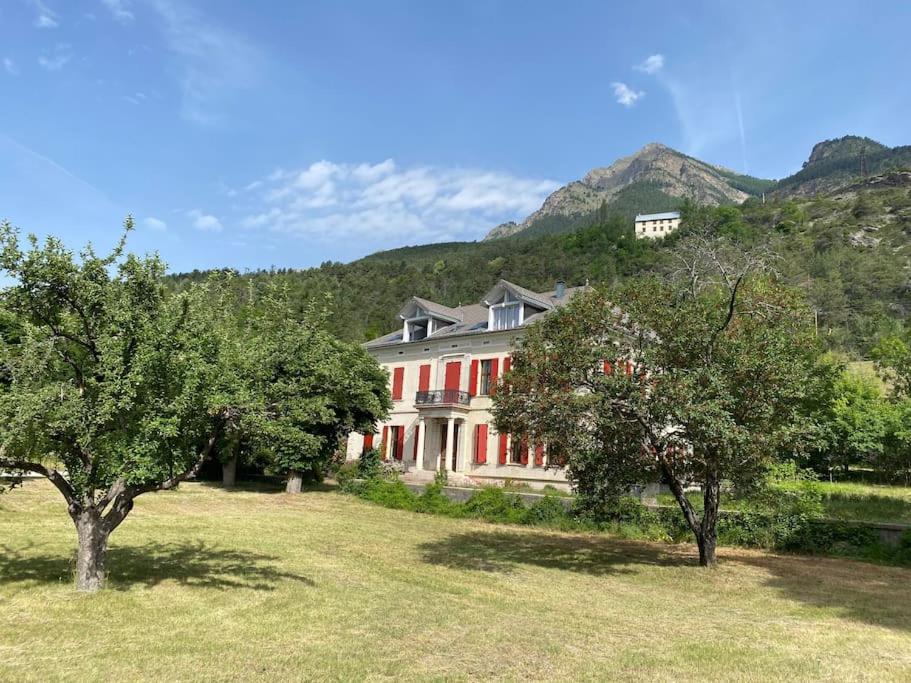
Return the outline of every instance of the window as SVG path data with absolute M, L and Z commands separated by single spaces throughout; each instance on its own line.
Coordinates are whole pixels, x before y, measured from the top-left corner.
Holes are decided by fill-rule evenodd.
M 522 464 L 523 460 L 525 459 L 523 451 L 527 450 L 527 447 L 523 440 L 514 436 L 512 439 L 510 453 L 510 464 Z
M 501 330 L 512 329 L 519 326 L 519 320 L 520 306 L 518 302 L 513 302 L 493 306 L 493 313 L 494 323 L 493 330 Z
M 429 324 L 429 319 L 423 319 L 407 321 L 408 329 L 408 341 L 415 341 L 423 339 L 428 336 Z
M 489 395 L 491 386 L 492 374 L 492 360 L 490 359 L 480 361 L 480 373 L 478 388 L 478 395 Z

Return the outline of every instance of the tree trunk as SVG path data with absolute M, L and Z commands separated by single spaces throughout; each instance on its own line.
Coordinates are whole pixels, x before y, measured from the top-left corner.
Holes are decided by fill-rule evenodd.
M 286 488 L 286 493 L 299 493 L 301 492 L 303 476 L 302 472 L 298 470 L 293 470 L 289 472 Z
M 95 510 L 79 513 L 75 520 L 77 530 L 78 544 L 76 567 L 76 590 L 87 592 L 94 592 L 103 587 L 105 580 L 105 561 L 107 549 L 108 533 L 102 520 Z
M 705 484 L 704 493 L 704 506 L 703 515 L 700 527 L 700 531 L 697 535 L 697 541 L 700 557 L 700 565 L 706 567 L 714 567 L 716 563 L 716 556 L 717 534 L 716 530 L 718 513 L 720 504 L 720 484 L 715 477 L 709 477 Z
M 235 454 L 228 462 L 222 464 L 223 476 L 223 488 L 234 488 L 236 481 L 237 458 Z

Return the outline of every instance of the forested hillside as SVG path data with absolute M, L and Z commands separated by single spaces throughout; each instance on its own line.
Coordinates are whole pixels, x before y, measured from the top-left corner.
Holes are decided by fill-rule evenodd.
M 823 197 L 769 200 L 749 199 L 743 205 L 701 210 L 685 207 L 688 220 L 704 220 L 707 210 L 718 231 L 735 234 L 747 244 L 766 243 L 780 255 L 778 266 L 785 280 L 804 290 L 818 314 L 819 330 L 829 346 L 862 357 L 881 334 L 908 320 L 911 310 L 911 172 L 878 176 Z M 395 315 L 406 298 L 415 294 L 448 305 L 477 301 L 499 277 L 535 289 L 550 289 L 558 277 L 570 284 L 607 283 L 670 266 L 678 234 L 657 243 L 635 240 L 630 220 L 602 212 L 587 226 L 570 233 L 466 243 L 435 244 L 380 252 L 349 264 L 329 263 L 302 271 L 268 271 L 252 273 L 237 279 L 238 287 L 271 279 L 285 283 L 301 302 L 328 293 L 333 300 L 335 331 L 345 338 L 362 341 L 392 330 L 397 324 Z M 202 272 L 173 276 L 175 283 L 205 277 Z

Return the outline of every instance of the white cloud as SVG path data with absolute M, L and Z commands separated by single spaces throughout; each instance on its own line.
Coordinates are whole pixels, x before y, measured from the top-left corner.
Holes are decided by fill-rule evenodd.
M 162 21 L 166 46 L 177 61 L 181 93 L 181 115 L 187 120 L 204 125 L 214 125 L 222 122 L 221 105 L 236 92 L 252 87 L 256 82 L 262 59 L 259 52 L 242 36 L 209 22 L 194 10 L 171 0 L 149 0 Z
M 210 214 L 206 214 L 198 209 L 194 209 L 187 212 L 187 216 L 193 220 L 193 226 L 197 229 L 203 231 L 220 232 L 223 230 L 223 226 L 218 218 Z
M 633 67 L 637 70 L 651 75 L 657 73 L 663 68 L 665 60 L 664 56 L 659 53 L 648 56 L 642 63 L 641 63 Z
M 17 66 L 13 60 L 8 57 L 4 57 L 2 61 L 4 69 L 8 74 L 14 76 L 18 76 L 20 72 Z
M 632 89 L 624 83 L 620 82 L 615 82 L 611 84 L 617 102 L 626 107 L 631 107 L 640 99 L 645 96 L 645 91 L 636 91 Z
M 433 241 L 479 238 L 496 224 L 509 220 L 521 219 L 538 208 L 546 197 L 560 185 L 554 181 L 522 178 L 504 173 L 466 169 L 443 168 L 426 166 L 402 169 L 391 159 L 376 163 L 339 163 L 323 160 L 295 170 L 280 169 L 247 185 L 248 209 L 239 221 L 244 228 L 295 234 L 309 238 L 330 241 L 346 240 L 378 248 Z
M 60 20 L 56 12 L 49 7 L 41 0 L 31 0 L 30 5 L 35 8 L 35 26 L 38 28 L 55 28 L 60 25 Z
M 48 71 L 57 71 L 63 68 L 72 58 L 72 53 L 69 44 L 63 43 L 58 43 L 52 55 L 43 55 L 38 58 L 38 64 Z
M 158 218 L 149 216 L 143 220 L 143 225 L 147 228 L 151 230 L 158 231 L 163 231 L 167 229 L 167 225 L 166 222 Z
M 115 20 L 124 24 L 131 22 L 134 18 L 134 14 L 129 8 L 129 3 L 125 0 L 101 0 L 102 4 L 106 6 Z

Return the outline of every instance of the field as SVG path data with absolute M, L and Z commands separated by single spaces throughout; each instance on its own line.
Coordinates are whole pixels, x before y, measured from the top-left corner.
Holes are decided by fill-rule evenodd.
M 768 680 L 772 679 L 909 680 L 911 672 L 911 570 L 844 560 L 789 556 L 726 548 L 720 550 L 721 567 L 711 572 L 694 566 L 694 548 L 501 526 L 384 509 L 326 489 L 293 496 L 266 491 L 226 491 L 199 484 L 139 498 L 135 510 L 112 538 L 109 589 L 91 597 L 72 590 L 71 562 L 74 533 L 57 493 L 40 481 L 0 497 L 0 680 L 261 679 L 511 679 Z
M 888 522 L 911 524 L 911 487 L 848 482 L 834 482 L 820 481 L 818 485 L 823 496 L 823 515 L 833 519 L 875 522 Z M 687 495 L 696 508 L 701 509 L 703 504 L 701 493 L 695 492 Z M 662 494 L 659 498 L 659 503 L 666 505 L 676 506 L 676 502 L 671 494 Z M 722 499 L 722 507 L 734 508 L 738 507 L 738 501 Z

